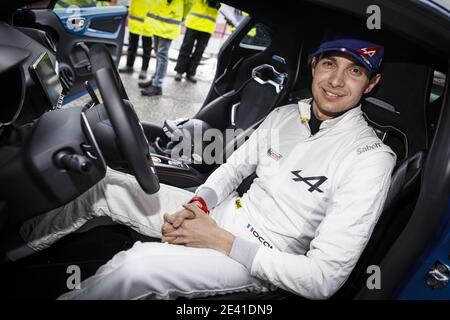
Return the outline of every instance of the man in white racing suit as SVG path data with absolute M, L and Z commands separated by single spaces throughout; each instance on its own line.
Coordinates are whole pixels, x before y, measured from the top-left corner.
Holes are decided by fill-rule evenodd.
M 250 138 L 193 193 L 163 184 L 158 194 L 146 195 L 132 176 L 110 170 L 100 183 L 69 204 L 26 222 L 21 229 L 21 235 L 33 250 L 42 250 L 96 216 L 109 216 L 115 221 L 128 225 L 143 234 L 162 239 L 161 243 L 153 242 L 136 242 L 132 248 L 117 254 L 91 277 L 81 283 L 81 288 L 63 294 L 62 299 L 170 299 L 182 296 L 190 298 L 244 291 L 260 293 L 278 287 L 308 298 L 325 299 L 334 294 L 347 279 L 364 248 L 383 208 L 396 158 L 392 150 L 381 142 L 363 118 L 360 103 L 362 96 L 370 92 L 381 79 L 379 72 L 384 47 L 358 39 L 340 39 L 324 42 L 311 56 L 313 98 L 278 108 L 271 112 Z M 255 171 L 258 176 L 241 199 L 235 191 L 243 179 Z

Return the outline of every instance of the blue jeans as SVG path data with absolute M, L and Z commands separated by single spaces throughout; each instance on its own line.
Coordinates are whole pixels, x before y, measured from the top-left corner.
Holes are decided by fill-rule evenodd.
M 152 77 L 152 86 L 161 87 L 164 78 L 167 72 L 168 60 L 168 54 L 171 43 L 172 40 L 155 36 L 153 38 L 154 44 L 154 48 L 156 52 L 156 67 L 154 75 Z

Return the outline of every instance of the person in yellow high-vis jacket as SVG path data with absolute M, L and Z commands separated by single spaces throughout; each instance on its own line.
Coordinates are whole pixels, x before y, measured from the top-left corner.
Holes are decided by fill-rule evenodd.
M 187 17 L 185 24 L 186 28 L 186 32 L 180 50 L 175 69 L 177 73 L 175 77 L 175 81 L 181 81 L 183 73 L 186 73 L 186 79 L 194 84 L 198 81 L 194 78 L 197 68 L 200 63 L 203 53 L 208 43 L 210 36 L 214 32 L 220 4 L 217 0 L 196 0 L 191 11 Z M 195 49 L 193 50 L 195 44 Z
M 145 28 L 153 34 L 153 38 L 157 61 L 156 68 L 151 80 L 147 82 L 142 82 L 138 84 L 144 90 L 141 90 L 142 95 L 149 96 L 162 95 L 162 83 L 167 71 L 168 59 L 168 54 L 171 42 L 179 36 L 181 28 L 181 24 L 188 14 L 193 4 L 193 0 L 151 0 L 145 21 Z
M 139 79 L 145 79 L 151 55 L 152 43 L 152 35 L 147 28 L 144 27 L 145 19 L 151 0 L 131 0 L 128 19 L 129 37 L 126 66 L 119 69 L 120 72 L 128 73 L 132 73 L 138 47 L 139 37 L 142 37 L 143 58 L 142 62 L 141 71 L 139 75 Z

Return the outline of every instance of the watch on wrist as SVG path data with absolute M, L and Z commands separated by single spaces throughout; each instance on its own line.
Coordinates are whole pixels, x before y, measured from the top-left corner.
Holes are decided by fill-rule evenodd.
M 206 213 L 209 213 L 209 210 L 204 199 L 203 198 L 198 196 L 194 196 L 189 202 L 190 203 L 192 203 L 199 207 L 200 209 Z

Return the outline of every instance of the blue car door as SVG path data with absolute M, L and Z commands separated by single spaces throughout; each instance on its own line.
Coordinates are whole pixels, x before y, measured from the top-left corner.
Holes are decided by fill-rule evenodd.
M 88 56 L 90 46 L 101 43 L 107 47 L 117 65 L 121 55 L 127 14 L 128 10 L 126 6 L 117 4 L 117 0 L 106 1 L 84 0 L 54 0 L 50 2 L 47 10 L 35 10 L 36 22 L 41 23 L 57 38 L 56 49 L 56 56 L 60 78 L 66 93 L 65 104 L 86 93 L 84 82 L 88 81 L 95 86 Z M 123 4 L 124 0 L 118 2 Z

